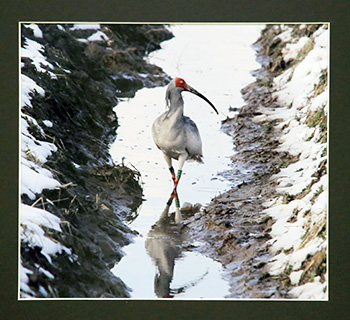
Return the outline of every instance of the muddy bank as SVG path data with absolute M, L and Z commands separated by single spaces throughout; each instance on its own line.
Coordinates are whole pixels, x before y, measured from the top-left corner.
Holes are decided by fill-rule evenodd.
M 21 237 L 22 297 L 129 297 L 129 288 L 109 270 L 123 257 L 122 247 L 129 243 L 134 233 L 125 223 L 137 217 L 137 209 L 143 200 L 139 173 L 136 169 L 113 163 L 109 154 L 109 147 L 115 138 L 119 120 L 113 110 L 119 98 L 133 96 L 139 88 L 165 85 L 169 79 L 160 68 L 146 63 L 144 57 L 150 52 L 160 48 L 160 43 L 173 37 L 162 25 L 95 25 L 88 27 L 71 25 L 39 24 L 34 25 L 22 25 L 21 34 L 22 55 L 21 60 L 22 88 L 28 84 L 35 88 L 27 96 L 28 100 L 22 98 L 22 118 L 28 131 L 24 138 L 33 142 L 22 146 L 22 153 L 29 168 L 25 168 L 22 179 L 26 179 L 24 173 L 46 169 L 60 185 L 55 188 L 32 189 L 27 192 L 23 191 L 21 198 L 24 205 L 40 209 L 53 214 L 60 219 L 59 227 L 46 227 L 39 224 L 38 229 L 42 234 L 42 243 L 32 240 L 33 224 L 21 223 Z M 35 148 L 46 144 L 54 151 L 47 159 L 42 160 Z M 49 241 L 66 250 L 48 255 L 45 245 Z
M 190 222 L 194 238 L 206 244 L 198 249 L 219 261 L 226 267 L 225 275 L 232 288 L 230 298 L 279 298 L 283 296 L 283 292 L 278 291 L 279 282 L 269 277 L 266 267 L 267 262 L 271 257 L 268 250 L 267 241 L 270 237 L 269 233 L 272 222 L 271 218 L 261 213 L 264 209 L 263 203 L 275 195 L 275 183 L 270 180 L 271 175 L 286 161 L 293 161 L 292 157 L 287 154 L 282 154 L 276 151 L 278 131 L 272 134 L 269 124 L 262 125 L 252 122 L 258 106 L 263 103 L 270 108 L 278 107 L 271 99 L 271 89 L 255 82 L 242 90 L 246 104 L 235 118 L 226 120 L 222 127 L 225 132 L 233 137 L 236 152 L 232 159 L 232 170 L 221 173 L 235 184 L 234 188 L 214 198 L 208 206 Z
M 271 273 L 271 261 L 279 261 L 276 257 L 280 254 L 287 255 L 297 250 L 290 248 L 276 250 L 271 248 L 271 240 L 277 242 L 278 238 L 272 239 L 271 231 L 276 220 L 266 213 L 267 203 L 280 203 L 287 206 L 292 200 L 302 198 L 310 189 L 304 189 L 302 194 L 281 193 L 277 173 L 300 160 L 300 153 L 294 153 L 280 147 L 284 137 L 290 130 L 289 123 L 293 118 L 288 120 L 265 116 L 276 114 L 286 106 L 278 100 L 278 88 L 273 80 L 289 69 L 292 77 L 294 69 L 312 49 L 313 34 L 316 30 L 321 29 L 321 25 L 292 25 L 288 28 L 270 25 L 264 29 L 261 37 L 255 44 L 257 59 L 262 65 L 261 69 L 253 72 L 257 80 L 243 89 L 242 94 L 246 103 L 235 118 L 223 120 L 222 130 L 232 137 L 236 153 L 232 158 L 232 168 L 222 174 L 234 184 L 232 189 L 214 198 L 210 204 L 187 221 L 194 239 L 199 241 L 203 244 L 195 249 L 222 263 L 225 267 L 225 277 L 230 283 L 230 298 L 292 298 L 289 292 L 292 280 L 291 273 L 293 269 L 292 263 L 285 263 L 286 267 L 275 273 Z M 299 269 L 294 267 L 298 275 L 302 274 L 299 284 L 311 283 L 316 276 L 325 282 L 325 249 L 315 252 L 310 249 L 309 253 Z M 326 220 L 322 219 L 310 228 L 310 221 L 303 226 L 306 238 L 315 236 L 324 237 Z M 295 59 L 284 59 L 283 50 L 289 49 L 290 43 L 297 44 L 304 41 Z M 319 181 L 326 172 L 326 160 L 316 168 L 310 186 Z M 326 127 L 324 118 L 317 117 L 315 127 L 320 125 L 321 137 L 316 142 L 325 142 Z M 321 71 L 319 83 L 310 96 L 315 97 L 325 90 L 325 82 Z M 286 225 L 294 223 L 301 209 L 292 209 L 289 218 L 285 220 Z M 310 119 L 305 121 L 310 128 Z M 294 172 L 302 172 L 302 167 Z M 313 196 L 318 198 L 319 192 Z M 301 249 L 306 244 L 301 244 Z M 292 186 L 291 182 L 286 186 Z

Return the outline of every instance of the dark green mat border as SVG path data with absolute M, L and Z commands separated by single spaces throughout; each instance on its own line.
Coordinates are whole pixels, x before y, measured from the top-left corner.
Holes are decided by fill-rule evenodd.
M 1 254 L 0 259 L 1 281 L 0 292 L 1 298 L 0 319 L 76 319 L 222 319 L 345 319 L 347 314 L 346 305 L 349 298 L 347 294 L 349 282 L 349 215 L 346 203 L 349 186 L 348 182 L 349 174 L 348 166 L 349 152 L 349 89 L 347 71 L 349 67 L 349 4 L 345 1 L 291 1 L 203 0 L 143 1 L 139 0 L 109 1 L 84 1 L 6 0 L 1 5 L 1 25 L 0 120 L 0 159 L 1 177 L 0 226 Z M 18 154 L 18 21 L 67 22 L 89 21 L 104 22 L 331 22 L 331 86 L 330 149 L 330 298 L 330 302 L 240 301 L 232 302 L 168 301 L 17 301 L 17 264 Z

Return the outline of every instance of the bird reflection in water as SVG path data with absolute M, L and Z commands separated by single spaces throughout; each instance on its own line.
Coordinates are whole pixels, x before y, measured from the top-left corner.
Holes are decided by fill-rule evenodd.
M 155 294 L 160 298 L 172 298 L 177 294 L 185 292 L 189 288 L 194 286 L 207 275 L 208 271 L 198 279 L 179 288 L 175 289 L 171 289 L 170 286 L 173 278 L 175 261 L 183 256 L 182 252 L 188 248 L 189 242 L 188 232 L 186 232 L 186 227 L 183 222 L 178 195 L 176 190 L 174 190 L 171 195 L 159 219 L 152 227 L 148 234 L 145 244 L 146 250 L 147 252 L 154 262 L 157 268 L 157 272 L 155 276 L 154 287 Z M 176 204 L 176 211 L 169 214 L 170 207 L 174 199 Z

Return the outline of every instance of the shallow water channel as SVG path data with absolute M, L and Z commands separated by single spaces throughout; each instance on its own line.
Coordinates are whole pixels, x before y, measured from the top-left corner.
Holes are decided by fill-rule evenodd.
M 110 151 L 115 162 L 134 166 L 141 172 L 144 191 L 144 201 L 137 218 L 131 223 L 131 228 L 138 231 L 140 235 L 136 237 L 134 243 L 124 248 L 125 256 L 112 270 L 126 285 L 132 289 L 131 298 L 140 299 L 150 299 L 173 296 L 178 299 L 222 299 L 229 294 L 229 286 L 222 276 L 222 265 L 198 253 L 186 250 L 189 246 L 194 245 L 176 225 L 170 222 L 164 210 L 173 186 L 169 171 L 162 154 L 154 144 L 151 135 L 151 127 L 155 118 L 165 110 L 165 87 L 139 90 L 134 98 L 122 101 L 115 108 L 120 126 L 117 132 L 117 138 Z M 208 104 L 196 96 L 186 92 L 182 94 L 185 102 L 185 114 L 195 121 L 202 137 L 204 157 L 204 164 L 189 162 L 185 164 L 178 190 L 181 205 L 187 202 L 205 205 L 216 195 L 228 189 L 231 184 L 217 173 L 227 170 L 230 163 L 230 156 L 234 154 L 232 139 L 220 130 L 222 120 L 233 114 L 228 111 L 229 107 L 241 107 L 243 102 L 240 92 L 241 88 L 253 81 L 250 71 L 259 68 L 252 45 L 258 38 L 262 25 L 216 25 L 184 24 L 170 26 L 175 38 L 162 43 L 162 48 L 149 57 L 150 62 L 159 66 L 171 77 L 179 76 L 209 99 L 219 111 L 220 115 L 216 115 Z M 168 212 L 176 211 L 174 202 Z M 177 171 L 177 160 L 173 166 Z

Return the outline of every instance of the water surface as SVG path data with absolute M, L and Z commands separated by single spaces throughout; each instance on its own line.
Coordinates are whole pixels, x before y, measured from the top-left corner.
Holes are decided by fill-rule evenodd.
M 151 137 L 151 127 L 155 118 L 165 111 L 165 87 L 139 90 L 134 98 L 120 102 L 115 108 L 120 126 L 117 133 L 117 139 L 110 149 L 115 162 L 123 161 L 127 165 L 133 165 L 141 172 L 145 199 L 138 218 L 130 226 L 140 233 L 133 244 L 125 247 L 125 255 L 121 261 L 112 271 L 132 289 L 131 298 L 150 299 L 169 296 L 180 299 L 221 299 L 229 294 L 229 286 L 222 277 L 222 265 L 198 253 L 189 251 L 190 241 L 186 236 L 188 232 L 172 222 L 166 213 L 175 211 L 175 203 L 168 209 L 166 203 L 172 190 L 173 183 L 163 156 L 154 144 Z M 185 114 L 195 121 L 199 129 L 203 141 L 204 165 L 189 161 L 185 165 L 178 189 L 181 205 L 185 202 L 206 204 L 217 194 L 229 189 L 229 182 L 217 174 L 228 168 L 233 151 L 232 139 L 220 130 L 222 120 L 233 115 L 228 112 L 229 107 L 240 107 L 244 104 L 239 90 L 254 80 L 250 72 L 259 66 L 255 59 L 255 53 L 251 46 L 259 36 L 262 25 L 199 25 L 174 25 L 170 28 L 176 37 L 163 43 L 162 48 L 149 57 L 150 62 L 159 66 L 172 77 L 180 76 L 190 85 L 206 96 L 219 110 L 220 116 L 216 115 L 210 106 L 200 98 L 187 92 L 183 93 L 185 104 Z M 173 161 L 174 167 L 177 172 L 177 161 Z

